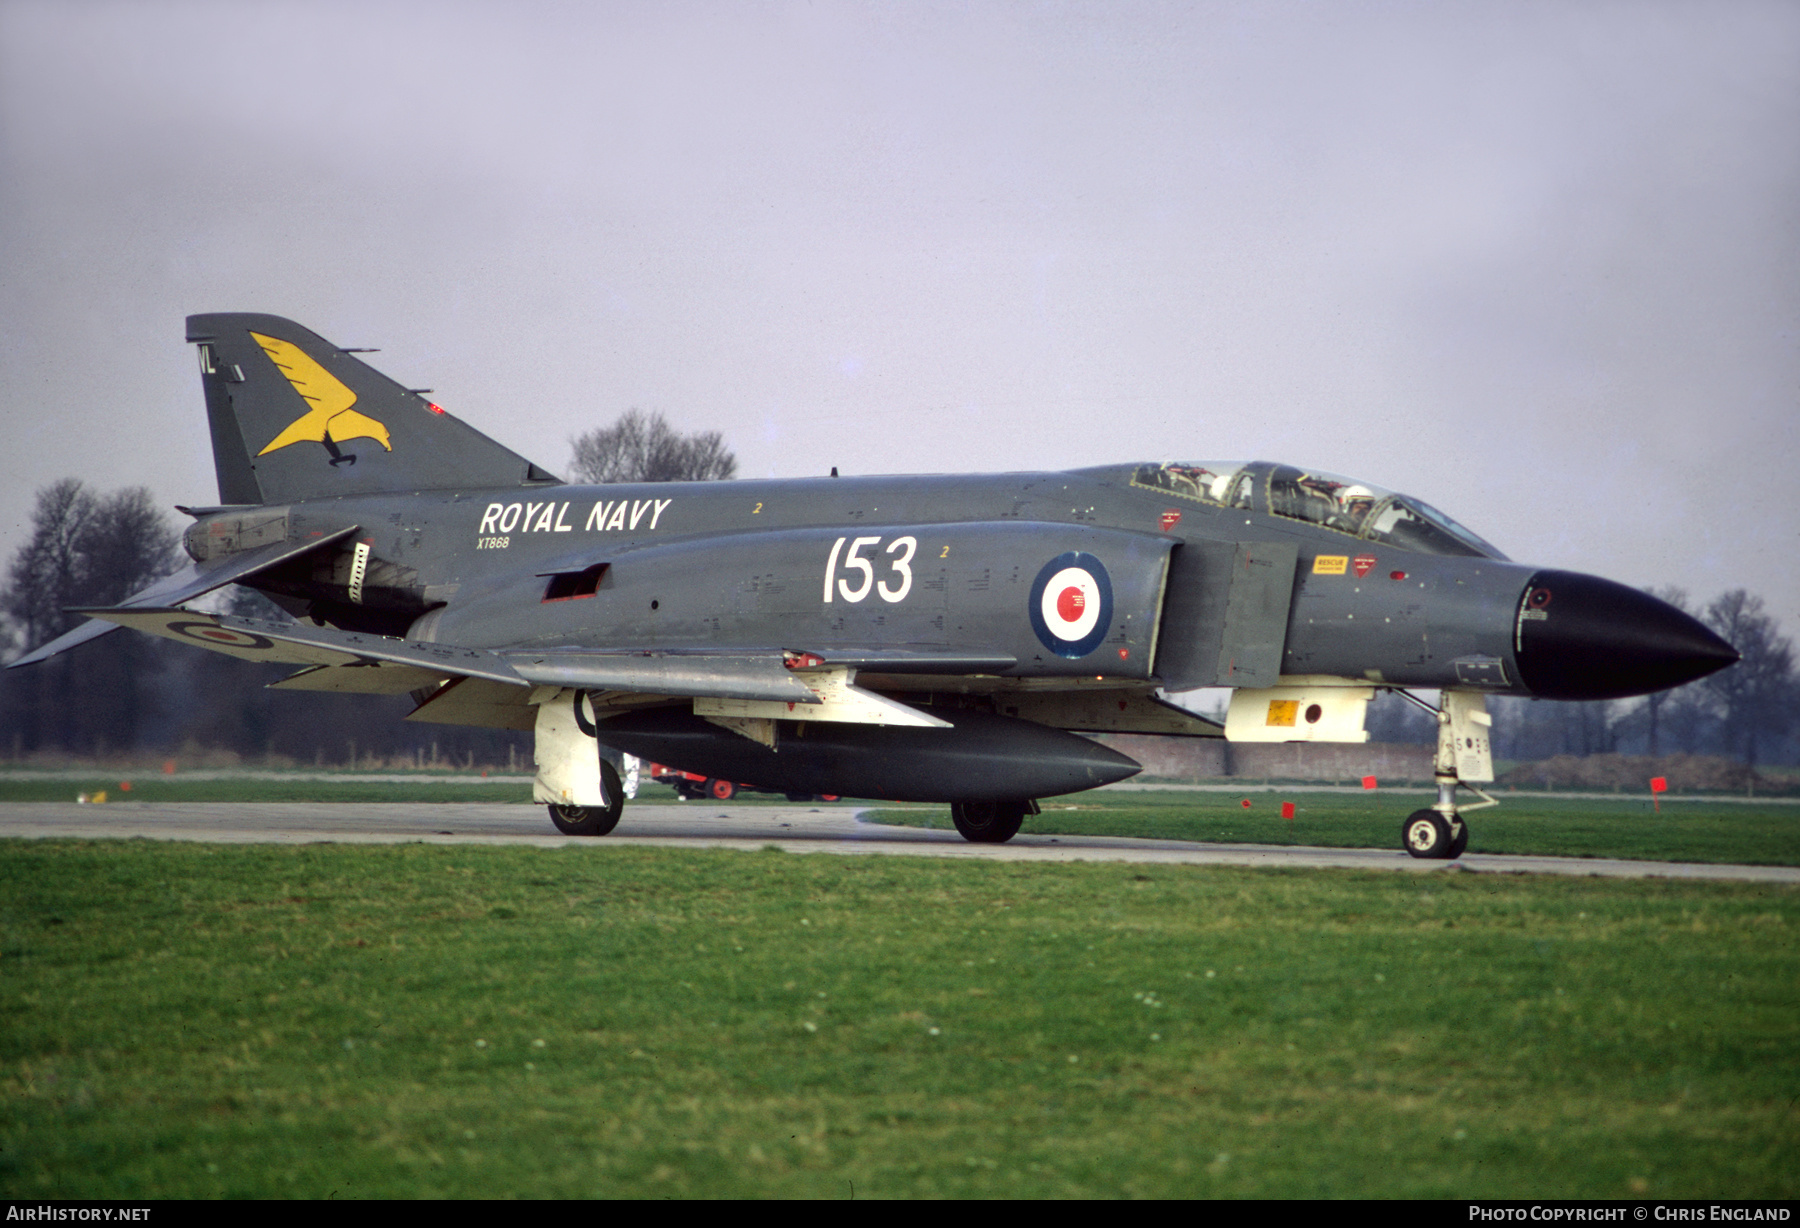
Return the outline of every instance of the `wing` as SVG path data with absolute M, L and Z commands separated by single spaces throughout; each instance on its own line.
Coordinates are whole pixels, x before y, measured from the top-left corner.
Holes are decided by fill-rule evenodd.
M 919 691 L 991 694 L 1000 712 L 1055 727 L 1096 732 L 1130 732 L 1219 736 L 1219 726 L 1158 700 L 1145 686 L 1013 688 L 993 674 L 1016 664 L 1013 656 L 888 647 L 801 652 L 780 649 L 639 651 L 563 648 L 538 650 L 470 648 L 291 623 L 279 623 L 172 608 L 127 606 L 79 610 L 107 626 L 123 626 L 242 659 L 306 667 L 273 684 L 274 688 L 373 694 L 412 693 L 418 703 L 408 720 L 527 729 L 533 726 L 533 703 L 563 689 L 588 692 L 597 713 L 690 699 L 714 715 L 743 718 L 812 717 L 858 723 L 942 725 L 941 719 L 853 683 L 860 678 L 889 694 Z
M 818 705 L 825 701 L 789 663 L 814 660 L 778 650 L 717 652 L 481 649 L 373 635 L 298 623 L 280 623 L 173 608 L 106 607 L 78 610 L 110 629 L 121 626 L 246 660 L 307 667 L 273 685 L 279 688 L 364 693 L 415 693 L 421 702 L 410 719 L 530 728 L 530 702 L 544 688 L 589 690 L 601 706 L 639 706 L 679 697 L 755 701 L 794 705 Z

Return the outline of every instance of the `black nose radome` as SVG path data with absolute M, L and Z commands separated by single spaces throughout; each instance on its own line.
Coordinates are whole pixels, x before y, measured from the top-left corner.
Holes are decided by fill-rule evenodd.
M 1542 571 L 1532 577 L 1522 594 L 1515 621 L 1515 653 L 1522 681 L 1537 696 L 1554 699 L 1599 700 L 1647 694 L 1693 681 L 1735 663 L 1740 657 L 1733 647 L 1688 614 L 1639 590 L 1594 576 L 1562 571 Z

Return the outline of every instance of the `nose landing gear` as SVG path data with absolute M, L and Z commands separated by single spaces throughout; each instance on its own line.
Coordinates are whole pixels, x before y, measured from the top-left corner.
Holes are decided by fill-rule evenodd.
M 1485 707 L 1485 696 L 1478 692 L 1444 691 L 1442 708 L 1434 708 L 1403 690 L 1401 696 L 1434 714 L 1439 724 L 1434 770 L 1438 799 L 1432 807 L 1413 812 L 1402 825 L 1402 846 L 1413 858 L 1454 860 L 1462 855 L 1468 844 L 1469 826 L 1462 817 L 1463 813 L 1500 804 L 1477 786 L 1476 782 L 1492 782 L 1493 774 L 1488 732 L 1492 723 Z M 1460 784 L 1483 800 L 1459 806 L 1455 795 Z

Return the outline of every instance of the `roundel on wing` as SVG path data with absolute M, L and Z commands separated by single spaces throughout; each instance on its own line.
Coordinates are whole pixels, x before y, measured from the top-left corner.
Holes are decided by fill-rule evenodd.
M 1056 655 L 1070 659 L 1082 658 L 1098 647 L 1110 628 L 1113 600 L 1109 574 L 1097 558 L 1087 553 L 1069 552 L 1054 558 L 1041 569 L 1032 586 L 1027 606 L 1032 626 L 1040 641 Z
M 169 623 L 168 629 L 177 634 L 204 644 L 251 649 L 269 649 L 274 647 L 273 642 L 264 636 L 224 627 L 210 621 L 194 620 Z

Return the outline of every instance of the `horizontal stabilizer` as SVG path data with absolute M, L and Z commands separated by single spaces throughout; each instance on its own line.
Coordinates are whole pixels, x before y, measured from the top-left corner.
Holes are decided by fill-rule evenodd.
M 282 541 L 190 565 L 156 582 L 108 611 L 81 610 L 95 620 L 76 628 L 12 662 L 7 668 L 15 668 L 40 662 L 76 646 L 109 633 L 124 624 L 118 619 L 107 617 L 107 612 L 140 609 L 163 609 L 176 606 L 300 556 L 331 545 L 356 532 L 359 526 L 352 525 L 334 532 L 300 541 Z
M 39 663 L 118 629 L 116 624 L 97 621 L 89 621 L 42 645 L 37 649 L 14 660 L 5 668 L 12 669 Z
M 500 655 L 519 677 L 539 685 L 603 691 L 621 691 L 672 696 L 748 699 L 813 704 L 820 700 L 785 664 L 782 652 L 746 653 L 631 653 L 558 650 L 543 652 L 505 652 Z
M 130 628 L 248 660 L 290 664 L 336 666 L 375 662 L 391 663 L 430 671 L 439 676 L 467 676 L 526 686 L 528 681 L 510 668 L 501 658 L 485 650 L 411 641 L 301 624 L 277 623 L 170 608 L 148 609 L 104 608 L 78 611 Z

